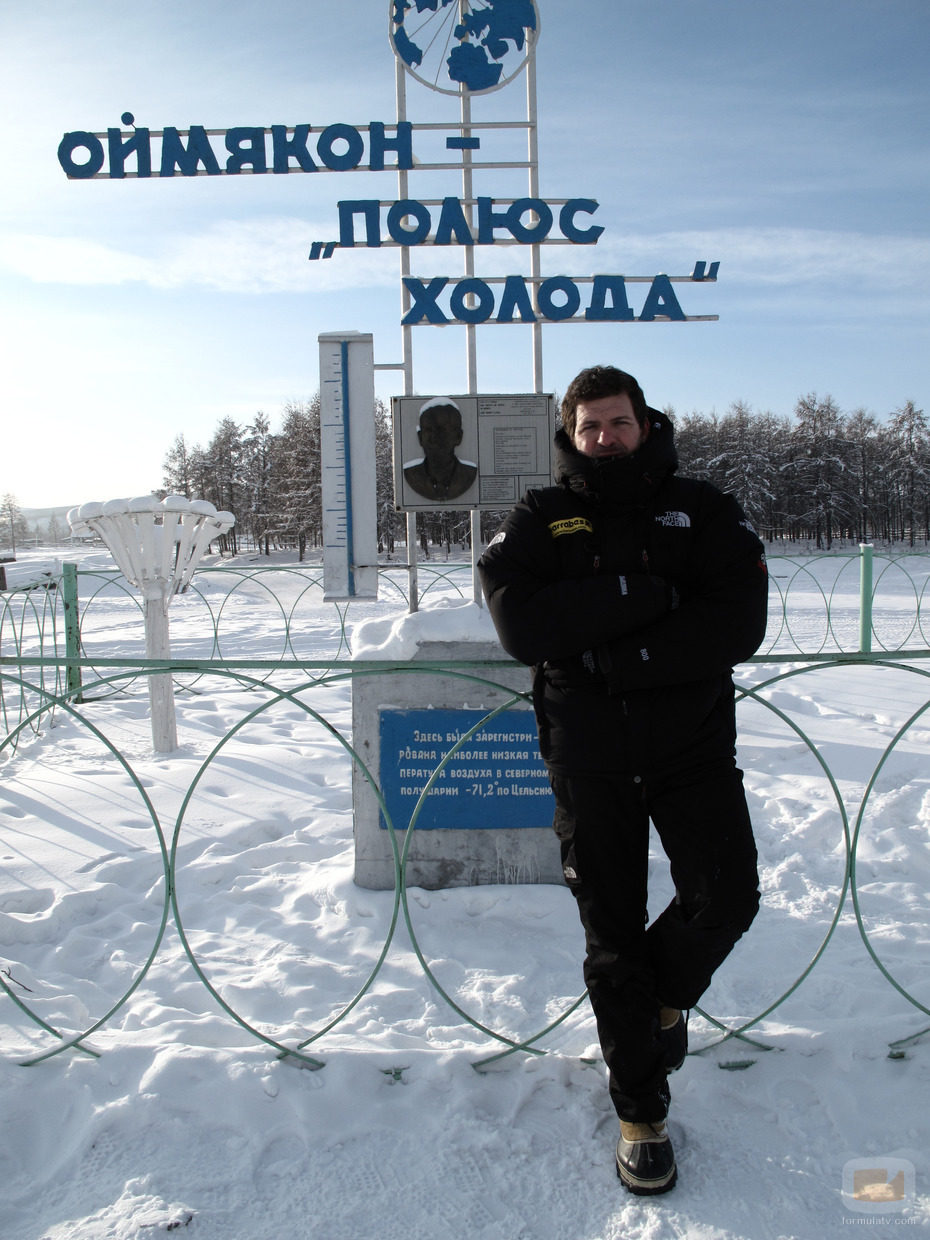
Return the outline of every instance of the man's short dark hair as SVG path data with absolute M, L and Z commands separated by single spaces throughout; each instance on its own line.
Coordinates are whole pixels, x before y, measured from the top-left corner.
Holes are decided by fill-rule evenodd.
M 574 436 L 577 406 L 580 403 L 615 395 L 624 394 L 629 395 L 638 424 L 643 427 L 648 416 L 646 400 L 637 380 L 631 375 L 612 366 L 596 365 L 582 371 L 572 380 L 561 402 L 560 412 L 562 425 L 570 438 Z

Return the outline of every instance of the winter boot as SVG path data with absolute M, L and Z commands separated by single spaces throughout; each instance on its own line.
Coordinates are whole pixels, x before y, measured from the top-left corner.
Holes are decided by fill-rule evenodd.
M 678 1009 L 662 1006 L 660 1010 L 660 1032 L 659 1037 L 663 1050 L 666 1072 L 671 1073 L 681 1068 L 687 1055 L 688 1048 L 687 1025 L 687 1014 Z
M 654 1123 L 631 1122 L 620 1120 L 621 1135 L 617 1146 L 616 1159 L 617 1174 L 626 1188 L 634 1195 L 653 1195 L 663 1193 L 673 1188 L 677 1177 L 677 1168 L 665 1121 Z

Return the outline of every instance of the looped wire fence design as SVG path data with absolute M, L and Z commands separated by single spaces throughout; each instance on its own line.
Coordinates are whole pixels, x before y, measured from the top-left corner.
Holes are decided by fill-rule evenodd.
M 523 1038 L 494 1028 L 466 1010 L 437 977 L 417 934 L 405 879 L 408 853 L 421 809 L 447 764 L 488 721 L 527 697 L 507 688 L 508 698 L 447 750 L 421 793 L 408 823 L 394 823 L 377 782 L 344 730 L 312 704 L 316 690 L 348 687 L 355 677 L 398 673 L 459 678 L 464 686 L 500 687 L 483 664 L 350 662 L 346 604 L 336 606 L 329 658 L 307 658 L 301 605 L 323 586 L 321 572 L 289 569 L 250 571 L 222 567 L 201 572 L 205 579 L 191 591 L 200 619 L 181 625 L 181 644 L 200 644 L 196 657 L 154 663 L 122 653 L 133 641 L 125 620 L 97 625 L 94 604 L 106 595 L 109 611 L 130 616 L 138 604 L 116 575 L 94 571 L 63 578 L 65 588 L 3 595 L 0 617 L 0 760 L 13 760 L 21 742 L 43 731 L 42 743 L 54 744 L 44 729 L 56 713 L 88 731 L 126 775 L 155 834 L 163 892 L 147 956 L 117 999 L 83 1029 L 68 1032 L 40 1014 L 1 973 L 0 988 L 26 1021 L 48 1034 L 48 1049 L 19 1061 L 32 1066 L 68 1050 L 98 1056 L 88 1040 L 129 1003 L 158 957 L 169 925 L 173 924 L 194 973 L 222 1010 L 250 1036 L 308 1068 L 323 1067 L 315 1047 L 368 996 L 389 955 L 399 925 L 404 925 L 420 967 L 441 1001 L 491 1044 L 478 1069 L 517 1052 L 545 1054 L 544 1040 L 584 1005 L 581 993 L 542 1028 Z M 396 880 L 384 943 L 367 977 L 343 1007 L 301 1038 L 286 1040 L 243 1015 L 222 991 L 184 926 L 184 873 L 178 857 L 186 816 L 199 785 L 237 733 L 284 701 L 320 728 L 371 785 L 387 823 Z M 904 571 L 913 590 L 914 607 L 873 607 L 870 633 L 883 653 L 860 651 L 862 629 L 852 638 L 837 613 L 843 577 L 859 557 L 837 557 L 837 571 L 829 592 L 812 576 L 810 563 L 772 557 L 772 618 L 763 651 L 741 670 L 737 712 L 753 705 L 771 713 L 806 748 L 829 787 L 842 833 L 843 868 L 836 905 L 822 940 L 792 984 L 755 1015 L 729 1024 L 698 1008 L 714 1032 L 695 1054 L 733 1040 L 762 1052 L 772 1046 L 749 1034 L 803 984 L 824 954 L 849 903 L 865 950 L 887 981 L 910 1006 L 930 1017 L 930 1008 L 891 973 L 869 935 L 857 878 L 857 857 L 878 780 L 894 750 L 930 709 L 930 685 L 918 695 L 922 700 L 884 746 L 858 805 L 848 809 L 836 778 L 813 738 L 767 694 L 776 686 L 826 667 L 894 669 L 923 683 L 930 679 L 925 607 L 930 586 L 930 557 L 889 558 L 876 578 L 874 599 L 886 574 Z M 95 704 L 130 696 L 142 678 L 153 673 L 173 676 L 177 692 L 205 695 L 233 687 L 259 699 L 218 741 L 197 768 L 171 826 L 163 823 L 135 767 L 93 718 Z M 274 642 L 273 659 L 223 658 L 223 619 L 236 605 L 240 590 L 261 601 L 263 644 Z M 463 565 L 439 569 L 428 586 L 467 599 L 471 570 Z M 76 577 L 82 578 L 81 653 L 65 652 L 69 608 L 76 607 Z M 906 1045 L 930 1032 L 930 1027 L 891 1043 L 891 1056 L 902 1056 Z M 406 602 L 391 570 L 382 572 L 382 590 Z M 825 615 L 813 616 L 808 595 L 820 599 Z M 204 608 L 212 624 L 205 644 L 202 636 Z M 280 621 L 280 631 L 268 634 L 268 613 Z M 267 572 L 279 577 L 276 593 L 265 581 Z M 352 604 L 353 617 L 371 604 Z M 802 650 L 813 637 L 820 648 Z

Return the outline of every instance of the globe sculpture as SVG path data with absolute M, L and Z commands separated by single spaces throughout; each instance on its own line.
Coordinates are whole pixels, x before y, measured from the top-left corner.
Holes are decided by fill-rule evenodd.
M 395 52 L 410 74 L 423 84 L 442 93 L 459 95 L 463 89 L 476 94 L 493 91 L 507 84 L 522 70 L 539 29 L 539 17 L 535 0 L 390 0 L 390 37 Z
M 197 565 L 212 540 L 231 528 L 236 520 L 232 513 L 216 509 L 211 503 L 171 495 L 160 501 L 153 496 L 87 503 L 67 513 L 73 534 L 95 533 L 103 540 L 127 581 L 142 592 L 147 660 L 165 661 L 171 659 L 167 612 L 172 597 L 187 590 Z M 171 674 L 163 673 L 149 675 L 149 693 L 154 751 L 164 753 L 177 749 L 177 735 Z

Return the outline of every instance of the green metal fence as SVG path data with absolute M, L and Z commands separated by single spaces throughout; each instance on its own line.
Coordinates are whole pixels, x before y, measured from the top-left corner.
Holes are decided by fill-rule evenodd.
M 229 1018 L 278 1053 L 316 1068 L 323 1064 L 311 1050 L 353 1010 L 374 985 L 402 923 L 426 977 L 441 999 L 490 1043 L 478 1067 L 517 1051 L 543 1055 L 545 1039 L 581 1006 L 582 994 L 543 1028 L 523 1038 L 490 1027 L 469 1012 L 440 984 L 420 943 L 408 899 L 404 868 L 416 818 L 441 770 L 468 739 L 464 737 L 442 758 L 408 822 L 389 830 L 395 869 L 393 905 L 385 940 L 369 976 L 342 1010 L 297 1040 L 262 1030 L 225 997 L 185 931 L 179 847 L 192 797 L 234 735 L 280 703 L 287 702 L 315 722 L 372 786 L 387 821 L 391 820 L 374 773 L 367 769 L 348 732 L 313 704 L 319 691 L 336 687 L 348 694 L 353 678 L 412 670 L 407 664 L 350 662 L 346 604 L 334 605 L 332 622 L 308 635 L 309 612 L 317 625 L 323 581 L 318 570 L 203 568 L 183 609 L 173 614 L 172 660 L 154 664 L 131 656 L 141 639 L 141 608 L 118 574 L 80 572 L 67 565 L 57 588 L 4 594 L 0 616 L 0 761 L 14 761 L 20 744 L 54 746 L 48 725 L 56 716 L 73 722 L 96 738 L 129 780 L 154 834 L 163 894 L 147 956 L 117 1000 L 80 1030 L 43 1015 L 7 974 L 0 973 L 0 987 L 22 1018 L 47 1034 L 47 1048 L 20 1061 L 32 1065 L 68 1050 L 97 1055 L 88 1040 L 126 1007 L 158 957 L 169 925 L 176 928 L 191 968 Z M 808 751 L 830 789 L 842 838 L 843 869 L 835 911 L 818 948 L 791 985 L 759 1012 L 728 1024 L 701 1010 L 716 1033 L 699 1051 L 735 1039 L 758 1050 L 768 1049 L 757 1027 L 805 981 L 824 954 L 846 908 L 852 908 L 865 952 L 906 1003 L 930 1017 L 930 1008 L 890 971 L 866 926 L 857 876 L 857 857 L 877 782 L 889 759 L 930 710 L 930 651 L 925 630 L 930 561 L 928 557 L 875 557 L 863 552 L 814 571 L 812 561 L 772 557 L 772 616 L 763 651 L 740 670 L 739 711 L 754 707 L 770 713 Z M 196 770 L 173 821 L 163 821 L 132 763 L 96 717 L 100 704 L 139 696 L 139 682 L 151 674 L 173 676 L 179 694 L 215 695 L 234 690 L 252 698 L 236 724 L 221 737 Z M 897 671 L 918 683 L 914 708 L 883 749 L 858 804 L 848 805 L 824 756 L 803 727 L 773 699 L 773 689 L 822 668 L 840 666 L 857 675 L 874 668 Z M 482 663 L 416 664 L 416 674 L 460 677 L 464 686 L 498 685 Z M 470 566 L 458 565 L 438 570 L 423 590 L 470 597 Z M 227 656 L 234 616 L 238 643 L 248 639 L 251 624 L 268 655 L 259 659 Z M 381 591 L 405 606 L 401 570 L 384 570 Z M 890 1043 L 892 1056 L 903 1055 L 905 1045 L 930 1030 Z M 352 604 L 352 618 L 376 610 L 375 604 Z M 498 711 L 520 702 L 522 695 L 513 695 Z M 900 574 L 892 592 L 891 574 Z
M 767 636 L 758 656 L 870 653 L 875 650 L 887 653 L 930 647 L 930 555 L 877 553 L 868 545 L 855 552 L 826 556 L 770 556 L 770 615 Z M 189 591 L 172 604 L 172 652 L 185 659 L 224 660 L 233 630 L 239 641 L 243 610 L 260 616 L 260 633 L 256 626 L 255 648 L 284 665 L 319 657 L 322 647 L 334 660 L 349 654 L 346 624 L 393 605 L 401 609 L 408 604 L 405 567 L 383 566 L 379 574 L 380 603 L 332 603 L 322 625 L 317 615 L 324 596 L 321 566 L 233 566 L 220 564 L 200 568 Z M 86 569 L 65 562 L 58 582 L 0 593 L 0 656 L 69 656 L 75 676 L 81 658 L 95 667 L 95 656 L 110 660 L 124 650 L 130 657 L 138 651 L 143 622 L 142 600 L 116 570 Z M 420 597 L 427 606 L 435 595 L 471 598 L 471 564 L 419 564 Z M 0 704 L 7 728 L 20 706 L 7 699 Z

